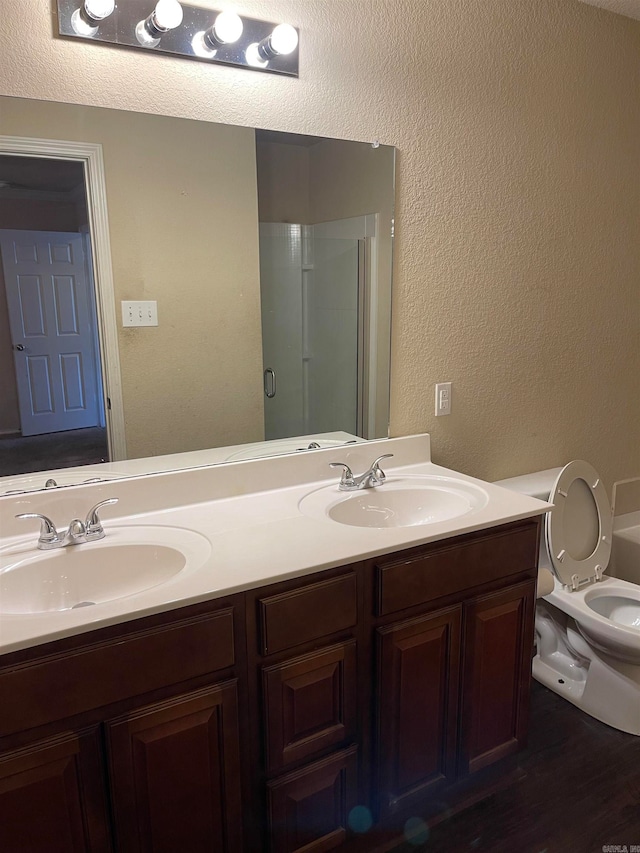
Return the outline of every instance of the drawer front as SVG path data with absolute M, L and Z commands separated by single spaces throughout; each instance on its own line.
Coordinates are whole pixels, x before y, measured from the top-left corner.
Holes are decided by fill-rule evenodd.
M 268 815 L 271 853 L 322 853 L 342 846 L 348 838 L 348 816 L 357 802 L 357 752 L 355 746 L 285 776 L 267 785 Z
M 377 561 L 377 592 L 376 615 L 383 616 L 448 595 L 462 592 L 471 588 L 519 573 L 536 570 L 538 555 L 538 521 L 532 521 L 516 528 L 484 535 L 465 543 L 460 541 L 446 545 L 435 545 L 419 553 L 401 560 L 397 558 Z
M 260 653 L 266 655 L 285 650 L 353 627 L 357 620 L 357 588 L 355 572 L 335 578 L 311 584 L 285 593 L 259 599 L 260 625 Z
M 0 671 L 0 695 L 13 697 L 11 702 L 0 702 L 0 737 L 58 720 L 231 666 L 235 661 L 233 635 L 233 608 L 227 608 L 214 614 L 178 621 L 167 627 L 155 628 L 110 641 Z
M 301 760 L 315 757 L 320 751 L 356 739 L 356 711 L 357 691 L 356 668 L 356 640 L 344 643 L 263 669 L 263 687 L 265 714 L 265 738 L 268 773 L 276 773 Z

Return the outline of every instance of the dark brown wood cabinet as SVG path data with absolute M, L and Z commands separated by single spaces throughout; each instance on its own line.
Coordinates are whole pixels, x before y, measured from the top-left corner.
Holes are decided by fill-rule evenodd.
M 116 846 L 123 853 L 174 853 L 180 849 L 194 853 L 209 853 L 213 850 L 229 853 L 242 853 L 239 733 L 237 683 L 229 681 L 133 711 L 106 723 L 108 767 L 111 784 Z
M 11 699 L 0 703 L 0 851 L 6 853 L 172 853 L 177 850 L 266 853 L 319 853 L 335 849 L 371 852 L 390 839 L 408 816 L 433 814 L 441 798 L 449 802 L 461 783 L 478 784 L 489 766 L 521 749 L 526 739 L 539 521 L 527 520 L 422 546 L 92 632 L 0 657 L 0 695 Z M 354 807 L 368 829 L 362 837 L 349 828 Z
M 257 692 L 254 725 L 262 734 L 256 753 L 257 773 L 255 799 L 266 798 L 266 816 L 262 836 L 263 847 L 271 853 L 318 853 L 342 846 L 348 836 L 348 815 L 358 801 L 359 761 L 359 670 L 362 665 L 360 634 L 363 627 L 358 593 L 362 586 L 362 567 L 350 567 L 282 584 L 249 593 L 247 637 L 255 637 L 255 647 L 249 649 L 250 680 L 255 679 Z
M 0 755 L 0 850 L 4 853 L 77 853 L 111 850 L 106 798 L 101 771 L 102 763 L 98 729 L 93 727 L 76 732 L 66 732 L 34 743 L 21 749 L 9 750 Z
M 532 638 L 534 627 L 535 581 L 529 581 L 511 586 L 504 590 L 472 599 L 465 606 L 465 656 L 462 704 L 461 746 L 458 771 L 463 774 L 476 772 L 486 766 L 520 750 L 524 746 L 527 730 Z
M 357 734 L 357 684 L 356 680 L 357 652 L 355 639 L 263 668 L 264 730 L 266 767 L 268 773 L 276 773 L 344 742 L 355 741 Z
M 462 608 L 457 606 L 378 629 L 378 649 L 379 665 L 377 698 L 379 719 L 378 738 L 378 769 L 379 810 L 382 816 L 394 812 L 400 807 L 411 806 L 436 790 L 455 780 L 458 697 L 460 670 L 460 643 Z
M 242 777 L 240 765 L 241 721 L 239 690 L 244 690 L 245 664 L 243 635 L 244 603 L 240 596 L 108 628 L 0 658 L 0 694 L 12 701 L 0 703 L 0 850 L 4 853 L 112 853 L 159 853 L 180 850 L 239 853 L 243 850 Z
M 268 821 L 270 849 L 275 853 L 321 853 L 341 847 L 347 839 L 349 815 L 357 802 L 357 752 L 354 746 L 268 783 Z
M 417 807 L 446 788 L 522 749 L 526 739 L 535 607 L 537 524 L 529 522 L 505 527 L 379 559 L 375 564 L 372 596 L 377 626 L 377 708 L 376 747 L 378 816 L 382 821 Z M 413 614 L 408 618 L 397 620 L 401 614 Z M 460 575 L 467 579 L 462 589 Z

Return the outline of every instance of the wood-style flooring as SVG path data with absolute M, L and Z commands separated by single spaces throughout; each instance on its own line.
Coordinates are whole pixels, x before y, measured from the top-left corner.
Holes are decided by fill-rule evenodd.
M 59 432 L 27 437 L 0 438 L 0 476 L 4 476 L 31 473 L 47 469 L 64 468 L 87 464 L 93 464 L 108 461 L 108 450 L 106 430 L 98 427 Z
M 406 843 L 395 849 L 394 853 L 480 853 L 601 853 L 608 846 L 631 853 L 634 844 L 640 852 L 640 738 L 625 734 L 596 721 L 534 681 L 529 745 L 519 763 L 526 775 L 521 781 L 431 828 L 428 840 L 416 847 Z

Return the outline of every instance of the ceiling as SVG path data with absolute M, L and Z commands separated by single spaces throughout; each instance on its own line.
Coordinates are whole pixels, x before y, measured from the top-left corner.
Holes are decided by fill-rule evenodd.
M 628 16 L 640 20 L 640 0 L 580 0 L 583 2 L 600 7 L 609 11 Z

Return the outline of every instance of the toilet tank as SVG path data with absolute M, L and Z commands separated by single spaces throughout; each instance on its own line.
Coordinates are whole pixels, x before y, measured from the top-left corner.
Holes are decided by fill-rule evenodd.
M 498 481 L 495 484 L 504 488 L 545 501 L 547 501 L 552 488 L 557 478 L 562 470 L 562 467 L 558 467 L 502 480 Z
M 559 467 L 497 481 L 495 484 L 504 488 L 542 500 L 547 501 L 557 478 L 563 469 Z M 545 528 L 543 527 L 540 543 L 538 567 L 553 571 L 546 541 Z

